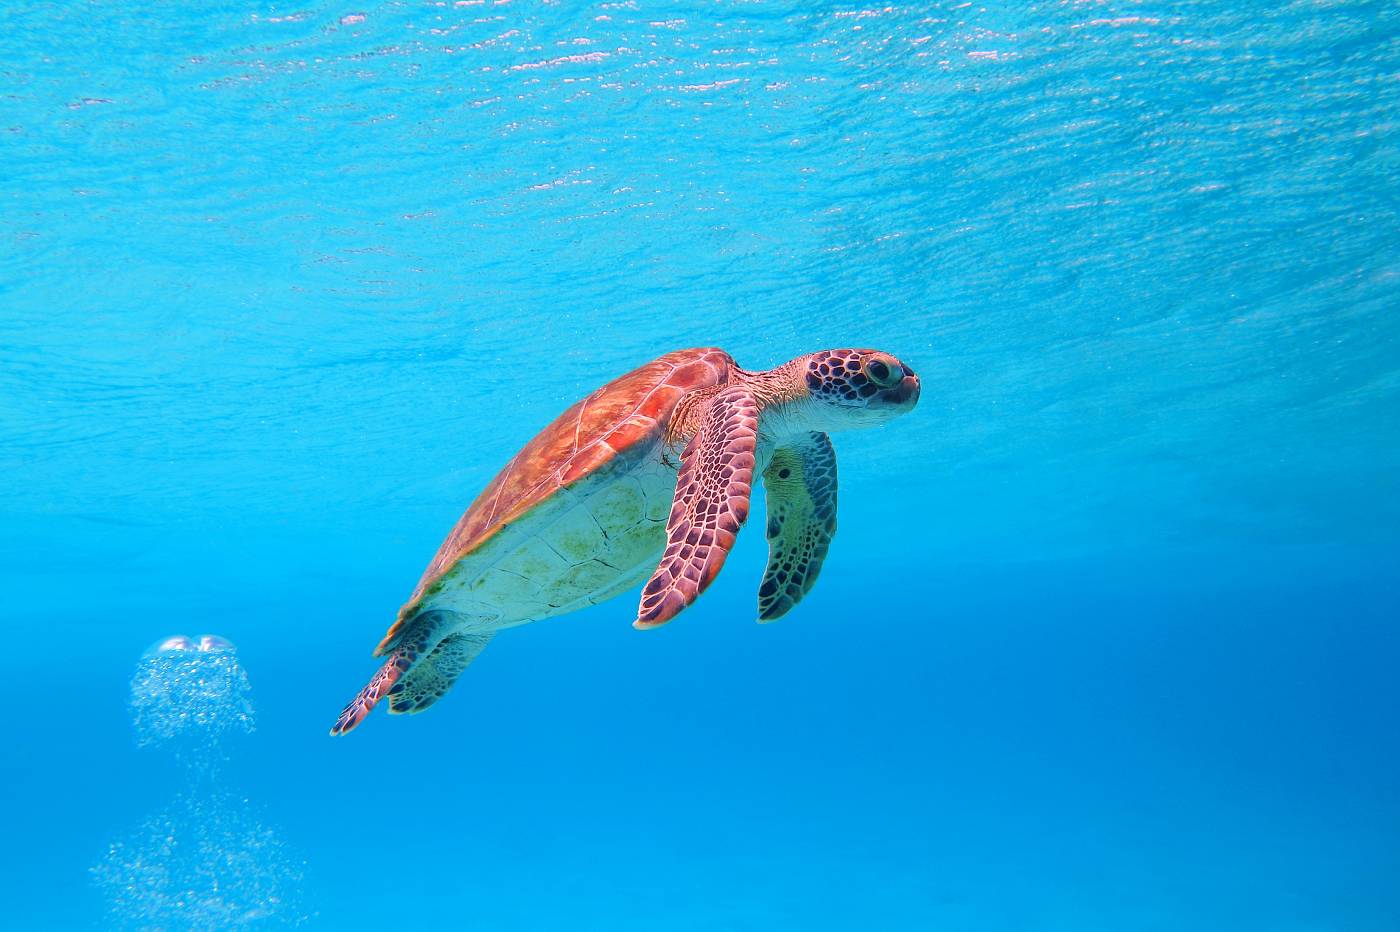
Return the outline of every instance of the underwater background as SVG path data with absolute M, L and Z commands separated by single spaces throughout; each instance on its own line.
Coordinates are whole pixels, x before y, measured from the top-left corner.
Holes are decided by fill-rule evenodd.
M 0 619 L 8 646 L 0 895 L 7 928 L 465 928 L 489 930 L 1396 930 L 1400 916 L 1400 6 L 1379 2 L 675 3 L 428 0 L 382 3 L 5 2 L 0 17 Z M 761 499 L 724 572 L 694 607 L 656 633 L 632 631 L 635 597 L 503 634 L 429 714 L 372 718 L 343 740 L 325 732 L 377 664 L 368 656 L 445 533 L 493 473 L 547 421 L 597 385 L 667 350 L 717 344 L 754 369 L 826 346 L 878 346 L 911 363 L 924 382 L 919 409 L 881 429 L 834 436 L 841 469 L 840 530 L 813 594 L 776 625 L 753 624 L 765 551 Z M 210 633 L 230 641 L 193 680 L 142 652 L 161 638 Z

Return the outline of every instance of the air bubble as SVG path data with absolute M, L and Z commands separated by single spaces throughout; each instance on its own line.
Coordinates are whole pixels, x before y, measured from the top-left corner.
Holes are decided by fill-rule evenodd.
M 256 728 L 248 678 L 239 662 L 234 644 L 223 638 L 206 634 L 193 639 L 179 634 L 158 641 L 144 652 L 131 683 L 130 706 L 139 746 L 172 744 L 199 752 L 208 752 L 230 735 L 251 733 Z
M 130 705 L 138 746 L 171 752 L 178 766 L 179 784 L 164 806 L 126 838 L 113 843 L 91 873 L 109 901 L 106 927 L 129 929 L 233 929 L 254 926 L 299 924 L 303 917 L 296 906 L 302 878 L 301 866 L 291 858 L 276 831 L 260 822 L 250 801 L 226 786 L 221 768 L 235 744 L 229 739 L 251 733 L 255 726 L 249 681 L 232 642 L 216 635 L 174 635 L 161 639 L 143 653 L 131 682 Z
M 106 928 L 149 930 L 213 930 L 292 925 L 299 921 L 295 902 L 303 873 L 277 834 L 249 812 L 248 801 L 224 789 L 206 789 L 200 792 L 184 792 L 148 819 L 129 837 L 111 844 L 105 856 L 92 870 L 94 879 L 109 899 Z

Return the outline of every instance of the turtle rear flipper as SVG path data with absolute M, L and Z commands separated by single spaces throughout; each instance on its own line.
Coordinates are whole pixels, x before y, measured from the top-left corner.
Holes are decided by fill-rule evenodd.
M 399 650 L 395 650 L 362 690 L 345 706 L 330 731 L 331 736 L 346 735 L 360 723 L 397 682 L 411 662 Z
M 409 669 L 390 691 L 390 714 L 417 713 L 431 706 L 447 692 L 466 668 L 484 648 L 495 632 L 452 634 L 443 639 L 428 656 Z
M 434 611 L 415 616 L 403 629 L 384 663 L 367 684 L 344 708 L 330 731 L 331 736 L 342 735 L 354 729 L 386 695 L 402 693 L 413 679 L 413 673 L 418 666 L 431 658 L 436 650 L 445 640 L 453 635 L 459 626 L 459 617 L 452 613 Z

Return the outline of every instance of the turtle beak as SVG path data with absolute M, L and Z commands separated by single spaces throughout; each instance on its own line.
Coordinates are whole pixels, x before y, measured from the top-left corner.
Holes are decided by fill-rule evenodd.
M 890 402 L 911 409 L 916 405 L 920 395 L 921 387 L 920 380 L 909 367 L 904 366 L 904 376 L 896 387 L 890 390 Z

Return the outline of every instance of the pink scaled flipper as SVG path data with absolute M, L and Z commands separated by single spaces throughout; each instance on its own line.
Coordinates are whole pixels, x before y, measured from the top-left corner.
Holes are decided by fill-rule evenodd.
M 717 393 L 707 409 L 698 431 L 684 449 L 667 530 L 669 540 L 658 568 L 644 588 L 635 627 L 642 630 L 664 624 L 695 600 L 719 572 L 748 513 L 754 467 L 759 405 L 748 389 L 736 386 Z
M 330 731 L 331 736 L 344 735 L 353 730 L 369 713 L 382 698 L 386 696 L 413 661 L 402 652 L 395 650 L 362 690 L 342 710 L 335 724 Z
M 385 696 L 396 697 L 395 706 L 402 706 L 403 700 L 400 696 L 413 681 L 419 667 L 434 658 L 437 648 L 453 631 L 454 620 L 450 614 L 430 611 L 413 617 L 397 639 L 385 662 L 361 691 L 344 708 L 329 733 L 333 736 L 344 735 L 353 730 Z M 445 692 L 446 685 L 439 692 Z M 397 711 L 407 711 L 400 707 Z

